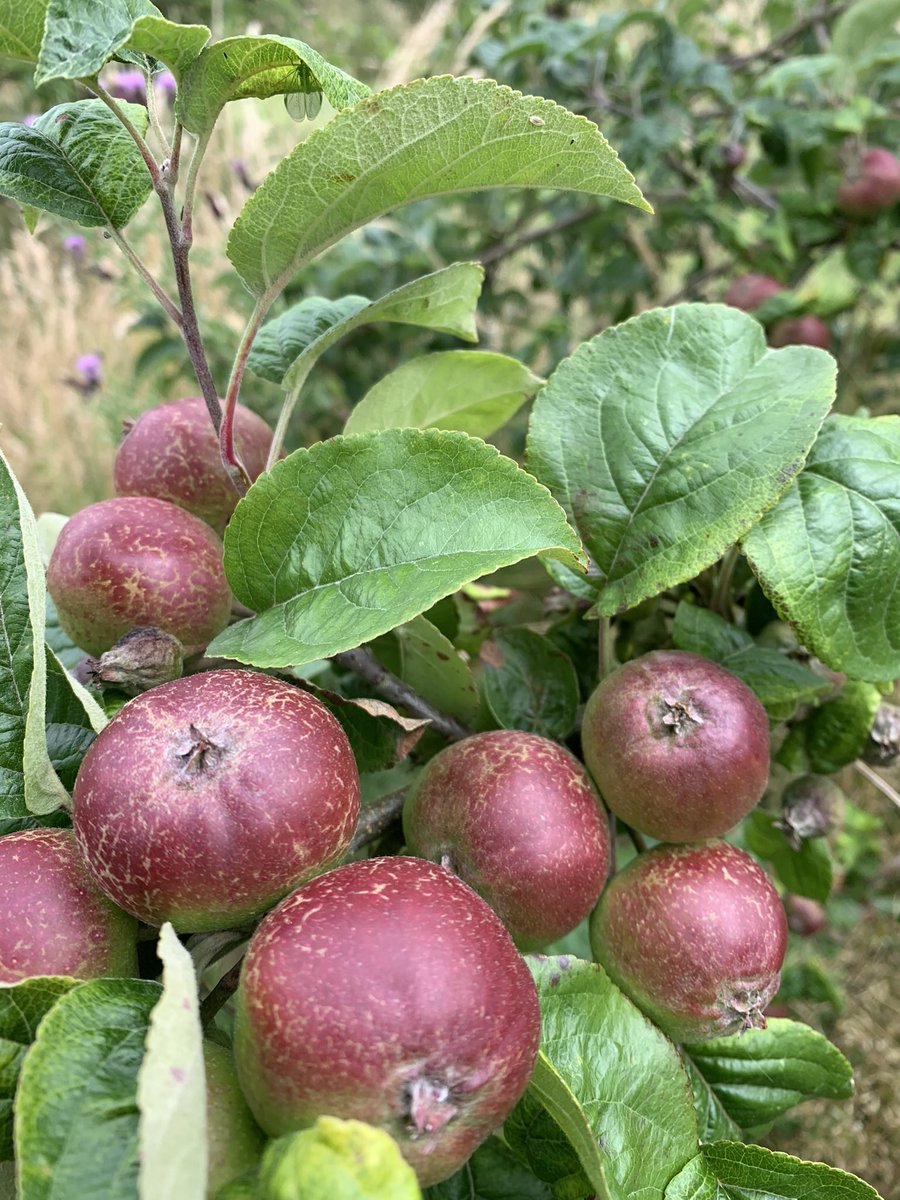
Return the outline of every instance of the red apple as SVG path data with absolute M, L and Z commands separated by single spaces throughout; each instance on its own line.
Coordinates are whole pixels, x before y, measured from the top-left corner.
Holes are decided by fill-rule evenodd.
M 869 219 L 892 207 L 900 198 L 900 160 L 887 149 L 875 147 L 866 152 L 849 176 L 842 181 L 837 192 L 837 208 L 851 218 Z
M 694 654 L 678 651 L 654 651 L 625 664 L 601 682 L 587 702 L 582 729 L 582 746 L 586 762 L 608 807 L 632 827 L 659 840 L 679 842 L 718 836 L 734 826 L 757 804 L 766 786 L 770 759 L 766 710 L 746 684 L 720 666 Z
M 103 500 L 77 512 L 62 528 L 47 568 L 47 586 L 58 613 L 60 626 L 77 645 L 95 657 L 109 649 L 121 636 L 138 627 L 154 626 L 177 637 L 189 655 L 200 650 L 227 625 L 232 599 L 223 568 L 221 541 L 207 524 L 173 504 L 144 496 Z
M 618 986 L 675 1041 L 691 1043 L 765 1026 L 763 1011 L 777 992 L 787 941 L 787 925 L 781 901 L 766 874 L 750 856 L 728 843 L 713 840 L 685 845 L 662 845 L 639 855 L 611 881 L 590 921 L 592 952 Z
M 735 278 L 730 285 L 725 297 L 725 303 L 747 312 L 753 312 L 769 299 L 783 290 L 782 285 L 770 276 L 755 274 L 745 274 Z
M 116 903 L 148 924 L 159 925 L 168 919 L 179 932 L 229 928 L 259 915 L 304 880 L 331 864 L 345 851 L 355 829 L 359 810 L 359 777 L 350 745 L 339 723 L 319 700 L 289 683 L 247 670 L 220 670 L 189 676 L 154 688 L 127 703 L 91 745 L 79 771 L 73 793 L 73 822 L 77 840 L 94 880 Z
M 408 795 L 403 815 L 404 831 L 411 852 L 441 863 L 455 872 L 493 907 L 521 949 L 537 949 L 569 932 L 588 915 L 596 903 L 609 870 L 609 844 L 607 820 L 585 769 L 566 749 L 541 736 L 514 730 L 500 730 L 474 735 L 444 749 L 430 760 Z
M 808 345 L 826 349 L 830 347 L 831 339 L 828 327 L 820 318 L 813 315 L 807 315 L 799 317 L 784 319 L 774 324 L 768 334 L 768 342 L 774 349 L 790 345 Z
M 307 1126 L 324 1114 L 366 1121 L 392 1134 L 424 1186 L 452 1175 L 509 1113 L 529 1082 L 539 1042 L 540 1016 L 536 991 L 529 972 L 495 913 L 464 883 L 446 869 L 424 860 L 400 856 L 362 861 L 338 868 L 302 886 L 264 919 L 251 941 L 240 978 L 235 1033 L 235 1053 L 241 1084 L 258 1122 L 273 1137 Z
M 148 496 L 169 501 L 189 511 L 222 532 L 240 498 L 221 461 L 218 441 L 203 397 L 189 397 L 160 405 L 144 412 L 128 429 L 115 457 L 113 478 L 119 496 Z M 263 419 L 242 404 L 235 409 L 234 436 L 236 450 L 251 479 L 255 480 L 264 469 L 273 436 L 271 429 Z
M 814 900 L 798 895 L 788 894 L 784 902 L 789 929 L 800 936 L 805 937 L 811 937 L 823 929 L 827 920 L 826 912 L 823 906 Z
M 59 975 L 85 979 L 110 976 L 131 977 L 137 974 L 137 921 L 115 906 L 93 883 L 78 852 L 72 832 L 65 829 L 39 829 L 0 837 L 0 983 L 14 983 L 35 975 Z

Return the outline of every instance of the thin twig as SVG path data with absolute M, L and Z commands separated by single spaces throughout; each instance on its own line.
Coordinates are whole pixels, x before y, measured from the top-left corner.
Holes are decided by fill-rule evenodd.
M 193 150 L 186 177 L 182 214 L 182 234 L 188 244 L 192 244 L 192 225 L 194 200 L 196 192 L 196 186 L 199 169 L 210 140 L 210 131 L 198 138 Z
M 740 557 L 740 550 L 736 544 L 731 546 L 724 556 L 719 567 L 712 599 L 711 610 L 726 619 L 731 621 L 732 613 L 732 598 L 731 591 L 734 572 Z
M 250 351 L 255 338 L 271 304 L 271 300 L 265 295 L 258 300 L 248 321 L 237 350 L 226 393 L 219 432 L 220 450 L 223 463 L 235 487 L 241 495 L 245 494 L 252 482 L 246 469 L 238 457 L 234 439 L 234 426 L 235 414 L 242 381 Z
M 855 769 L 884 795 L 900 809 L 900 794 L 863 760 L 857 759 L 853 764 Z
M 488 247 L 479 257 L 482 264 L 486 266 L 517 251 L 526 246 L 592 218 L 603 211 L 604 206 L 600 204 L 592 204 L 573 213 L 568 214 L 554 222 L 499 241 Z
M 207 1028 L 212 1022 L 219 1011 L 229 1000 L 237 989 L 239 983 L 242 958 L 224 974 L 215 986 L 200 1004 L 200 1020 L 203 1028 Z
M 459 741 L 471 736 L 471 731 L 454 717 L 435 708 L 418 694 L 406 683 L 390 672 L 379 663 L 372 651 L 364 647 L 331 655 L 333 661 L 358 675 L 393 704 L 401 705 L 419 717 L 430 720 L 434 729 L 451 741 Z
M 600 617 L 598 623 L 598 669 L 600 682 L 615 670 L 615 660 L 612 639 L 611 623 L 609 617 Z
M 647 844 L 642 834 L 630 826 L 626 825 L 625 827 L 630 838 L 638 854 L 643 853 L 647 850 Z
M 757 62 L 764 63 L 778 60 L 785 56 L 786 48 L 795 40 L 822 23 L 832 21 L 839 16 L 849 7 L 849 3 L 839 3 L 832 6 L 825 5 L 817 7 L 794 25 L 770 41 L 765 46 L 746 54 L 727 57 L 724 61 L 724 65 L 731 69 L 740 69 Z
M 111 226 L 107 229 L 111 237 L 119 247 L 151 290 L 165 311 L 181 330 L 183 324 L 183 316 L 178 306 L 174 303 L 137 254 L 120 231 Z
M 363 807 L 361 811 L 357 828 L 353 838 L 348 848 L 348 853 L 352 853 L 364 847 L 387 831 L 401 817 L 406 797 L 406 789 L 401 789 L 381 797 Z
M 132 138 L 141 154 L 153 182 L 154 188 L 157 188 L 161 177 L 159 167 L 148 145 L 123 108 L 102 86 L 97 79 L 83 79 L 78 81 L 95 94 L 114 114 Z

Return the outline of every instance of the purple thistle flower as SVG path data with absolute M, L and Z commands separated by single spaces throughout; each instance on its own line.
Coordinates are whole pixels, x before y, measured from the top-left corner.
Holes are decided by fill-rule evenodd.
M 69 254 L 78 262 L 82 262 L 85 257 L 87 242 L 86 238 L 80 234 L 73 234 L 66 236 L 63 240 L 63 248 Z
M 154 78 L 154 85 L 167 101 L 172 101 L 175 95 L 177 88 L 177 83 L 173 74 L 169 71 L 164 71 Z
M 146 78 L 143 72 L 138 69 L 123 70 L 112 78 L 107 86 L 111 95 L 127 102 L 146 104 Z
M 100 356 L 95 353 L 89 353 L 78 357 L 75 364 L 77 378 L 74 382 L 76 387 L 86 395 L 90 394 L 102 385 L 102 365 Z
M 42 114 L 38 113 L 29 113 L 23 118 L 22 123 L 28 127 L 34 126 L 37 121 Z

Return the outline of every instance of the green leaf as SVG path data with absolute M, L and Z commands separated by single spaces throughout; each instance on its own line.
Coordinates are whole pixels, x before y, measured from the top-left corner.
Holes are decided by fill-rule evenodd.
M 684 1047 L 683 1051 L 710 1088 L 728 1116 L 743 1130 L 768 1124 L 802 1101 L 813 1098 L 848 1099 L 853 1093 L 852 1068 L 840 1051 L 822 1034 L 802 1022 L 772 1018 L 765 1030 L 751 1030 L 742 1035 L 715 1039 L 702 1044 Z
M 671 1182 L 665 1192 L 665 1200 L 814 1200 L 880 1200 L 876 1191 L 857 1177 L 819 1163 L 811 1163 L 758 1146 L 729 1142 L 716 1142 L 702 1147 L 700 1152 Z
M 501 728 L 517 729 L 562 741 L 572 731 L 576 722 L 579 694 L 578 676 L 568 656 L 545 637 L 528 629 L 509 629 L 496 632 L 491 640 L 482 645 L 481 656 L 483 665 L 482 690 L 488 707 Z
M 349 321 L 359 312 L 369 306 L 369 301 L 363 296 L 348 295 L 333 301 L 319 297 L 307 297 L 297 303 L 280 316 L 264 324 L 255 339 L 247 361 L 247 368 L 276 384 L 281 384 L 294 361 L 312 345 L 317 342 L 333 328 Z
M 102 980 L 86 982 L 61 997 L 43 1020 L 22 1065 L 16 1101 L 15 1151 L 19 1170 L 20 1200 L 49 1200 L 69 1196 L 85 1200 L 135 1200 L 138 1170 L 138 1133 L 137 1080 L 150 1014 L 161 992 L 158 985 L 145 980 Z
M 693 1095 L 695 1113 L 697 1117 L 701 1143 L 719 1140 L 742 1140 L 742 1129 L 728 1114 L 716 1093 L 691 1058 L 684 1054 L 682 1049 L 682 1056 L 690 1079 Z
M 346 433 L 404 427 L 452 429 L 485 439 L 506 423 L 529 397 L 541 386 L 542 380 L 516 359 L 492 352 L 459 350 L 429 354 L 409 361 L 376 383 L 354 408 L 345 426 Z
M 745 314 L 722 305 L 686 304 L 647 312 L 584 343 L 558 367 L 534 403 L 528 442 L 528 467 L 549 487 L 572 519 L 597 567 L 600 615 L 613 615 L 692 577 L 713 563 L 772 506 L 799 470 L 834 397 L 835 362 L 823 351 L 803 346 L 768 350 L 761 325 Z
M 225 567 L 235 597 L 259 614 L 229 627 L 210 644 L 209 653 L 260 666 L 297 666 L 357 646 L 415 617 L 468 581 L 543 552 L 577 565 L 579 546 L 559 507 L 539 484 L 491 446 L 455 432 L 394 430 L 380 433 L 338 437 L 295 452 L 263 475 L 240 501 L 225 535 Z
M 404 1160 L 394 1139 L 384 1131 L 356 1120 L 343 1120 L 329 1116 L 320 1116 L 311 1128 L 274 1140 L 265 1152 L 260 1172 L 260 1191 L 264 1200 L 318 1200 L 325 1196 L 333 1200 L 421 1200 L 421 1192 L 412 1169 Z
M 839 16 L 832 29 L 831 52 L 852 64 L 865 59 L 880 48 L 890 39 L 896 37 L 896 29 L 900 16 L 900 0 L 858 0 Z
M 697 653 L 718 663 L 740 678 L 753 690 L 773 720 L 783 720 L 792 716 L 798 704 L 811 702 L 831 692 L 832 683 L 773 648 L 757 645 L 749 634 L 711 611 L 682 600 L 677 607 L 672 629 L 672 639 L 677 648 Z
M 125 44 L 127 50 L 144 54 L 165 64 L 179 83 L 185 72 L 197 58 L 209 40 L 211 33 L 206 26 L 197 24 L 187 25 L 175 23 L 161 16 L 147 15 L 138 18 L 135 22 L 130 36 Z
M 88 226 L 110 226 L 117 230 L 127 224 L 145 201 L 152 187 L 149 173 L 134 142 L 113 113 L 99 100 L 85 100 L 56 105 L 30 127 L 17 123 L 0 123 L 0 194 Z M 124 108 L 137 128 L 144 133 L 148 124 L 147 110 L 141 105 L 125 104 Z
M 45 721 L 46 746 L 50 761 L 64 788 L 71 793 L 79 767 L 87 750 L 99 731 L 106 723 L 105 714 L 95 700 L 70 677 L 48 645 L 46 651 L 47 663 Z M 90 704 L 96 728 L 86 710 L 85 704 Z M 76 694 L 76 687 L 82 693 Z
M 404 717 L 390 704 L 381 700 L 365 698 L 349 699 L 306 683 L 306 687 L 318 696 L 340 722 L 348 738 L 360 773 L 367 774 L 386 770 L 395 766 L 407 756 L 431 723 L 426 719 Z
M 0 57 L 7 57 L 29 62 L 37 62 L 44 35 L 45 20 L 48 0 L 0 0 Z
M 228 256 L 253 294 L 274 297 L 302 266 L 349 232 L 390 211 L 419 199 L 502 186 L 545 187 L 607 196 L 650 210 L 628 172 L 595 125 L 548 100 L 524 96 L 490 80 L 444 77 L 421 80 L 368 97 L 352 109 L 341 113 L 295 148 L 267 178 L 243 208 L 229 236 Z
M 601 1194 L 611 1195 L 605 1179 L 613 1185 L 613 1197 L 661 1200 L 669 1178 L 696 1153 L 698 1134 L 689 1080 L 675 1046 L 613 985 L 599 965 L 569 958 L 532 956 L 528 960 L 540 994 L 542 1018 L 541 1058 L 531 1086 L 574 1145 L 585 1173 Z
M 900 416 L 870 419 L 837 415 L 827 421 L 800 475 L 776 507 L 744 538 L 744 550 L 765 592 L 780 614 L 793 625 L 804 644 L 829 666 L 856 679 L 877 682 L 900 676 L 900 590 L 896 588 L 900 557 Z
M 46 31 L 33 80 L 38 87 L 54 79 L 80 79 L 93 76 L 127 42 L 138 19 L 146 15 L 161 17 L 159 9 L 147 0 L 105 0 L 101 5 L 94 0 L 50 0 L 47 8 Z
M 582 1169 L 577 1153 L 559 1125 L 543 1106 L 536 1090 L 528 1088 L 503 1126 L 503 1138 L 512 1151 L 534 1176 L 550 1186 L 554 1200 L 595 1200 L 598 1195 Z M 616 1200 L 615 1192 L 610 1191 L 610 1195 Z
M 72 669 L 79 661 L 85 657 L 84 652 L 74 644 L 60 626 L 57 612 L 54 604 L 48 592 L 46 600 L 45 637 L 47 646 L 52 650 L 56 658 L 67 671 Z
M 207 47 L 186 72 L 176 103 L 176 116 L 188 130 L 202 137 L 208 136 L 226 102 L 250 97 L 266 98 L 282 94 L 321 92 L 336 110 L 347 108 L 369 94 L 369 88 L 329 62 L 320 54 L 305 43 L 292 38 L 265 35 L 226 38 Z
M 749 814 L 745 828 L 747 847 L 754 854 L 770 862 L 777 878 L 788 891 L 821 902 L 826 901 L 831 891 L 833 876 L 833 864 L 827 844 L 823 838 L 803 839 L 799 850 L 794 850 L 783 832 L 775 826 L 775 816 L 758 809 Z
M 13 1159 L 13 1123 L 14 1101 L 21 1065 L 28 1047 L 34 1039 L 38 1024 L 60 997 L 79 984 L 76 980 L 63 977 L 44 976 L 27 979 L 14 985 L 0 984 L 0 1162 Z
M 137 1076 L 137 1101 L 140 1112 L 138 1132 L 140 1165 L 138 1179 L 139 1200 L 205 1200 L 207 1189 L 207 1134 L 206 1083 L 196 974 L 191 956 L 167 921 L 161 930 L 156 951 L 163 965 L 163 990 L 151 1013 L 145 1055 Z
M 811 713 L 804 723 L 805 747 L 811 770 L 816 773 L 831 774 L 852 762 L 862 754 L 882 698 L 879 688 L 871 684 L 849 679 L 836 697 L 823 703 Z
M 379 661 L 437 709 L 456 717 L 465 724 L 473 722 L 478 713 L 480 702 L 477 688 L 470 668 L 451 642 L 424 616 L 418 616 L 373 643 L 372 648 Z
M 548 1184 L 539 1179 L 497 1137 L 491 1137 L 479 1147 L 462 1168 L 448 1180 L 426 1189 L 424 1193 L 425 1200 L 553 1200 L 553 1192 Z

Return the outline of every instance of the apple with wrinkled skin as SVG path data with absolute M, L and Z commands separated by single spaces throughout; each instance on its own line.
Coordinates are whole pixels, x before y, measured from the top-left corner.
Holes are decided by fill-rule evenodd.
M 447 866 L 478 892 L 498 914 L 521 950 L 537 949 L 571 931 L 592 911 L 609 871 L 609 837 L 607 820 L 586 770 L 568 751 L 547 738 L 517 730 L 498 730 L 474 735 L 447 747 L 430 760 L 408 794 L 402 819 L 409 851 Z
M 827 325 L 818 317 L 811 314 L 779 321 L 773 325 L 768 334 L 768 344 L 775 349 L 791 345 L 808 345 L 828 350 L 831 343 L 830 332 Z
M 155 626 L 179 639 L 188 655 L 202 650 L 228 623 L 232 597 L 224 574 L 222 542 L 205 522 L 169 502 L 147 497 L 124 497 L 100 501 L 77 512 L 63 526 L 47 567 L 47 587 L 57 609 L 60 625 L 75 644 L 94 656 L 100 656 L 125 634 L 138 627 Z
M 93 883 L 80 856 L 71 829 L 40 829 L 10 834 L 0 838 L 0 983 L 12 984 L 37 975 L 71 976 L 80 979 L 135 976 L 138 970 L 136 946 L 137 921 L 114 905 Z
M 607 806 L 628 825 L 661 841 L 682 842 L 718 836 L 730 829 L 758 803 L 766 786 L 770 762 L 768 721 L 764 707 L 745 683 L 717 664 L 687 651 L 654 651 L 624 664 L 601 682 L 586 704 L 582 729 L 582 747 L 586 763 Z
M 536 990 L 527 968 L 498 917 L 480 897 L 450 871 L 425 860 L 400 856 L 355 862 L 324 874 L 298 889 L 262 920 L 244 960 L 237 1000 L 235 1055 L 242 1088 L 261 1127 L 273 1137 L 309 1126 L 323 1114 L 366 1121 L 393 1135 L 424 1186 L 449 1178 L 506 1118 L 530 1080 L 540 1037 L 540 1016 Z
M 885 148 L 873 147 L 863 154 L 853 171 L 839 185 L 837 193 L 837 207 L 844 215 L 862 220 L 874 218 L 900 200 L 900 159 Z
M 240 498 L 222 463 L 218 441 L 204 399 L 200 397 L 189 397 L 160 405 L 146 411 L 130 424 L 116 454 L 114 464 L 114 483 L 118 496 L 150 496 L 176 504 L 203 520 L 222 533 Z M 234 426 L 235 449 L 251 480 L 255 480 L 264 470 L 273 435 L 267 423 L 253 411 L 240 404 L 235 407 Z
M 157 687 L 128 702 L 92 743 L 79 770 L 73 793 L 73 824 L 78 843 L 94 881 L 121 907 L 153 926 L 170 920 L 176 930 L 194 932 L 230 928 L 261 914 L 300 883 L 330 865 L 347 849 L 359 814 L 359 776 L 349 742 L 339 723 L 321 702 L 295 685 L 252 671 L 228 669 L 192 675 Z
M 202 1045 L 206 1082 L 207 1150 L 208 1154 L 207 1197 L 212 1200 L 227 1183 L 255 1167 L 262 1155 L 267 1139 L 255 1120 L 241 1091 L 232 1054 L 228 1048 L 205 1038 Z
M 746 312 L 753 312 L 769 299 L 783 290 L 782 284 L 770 276 L 750 273 L 736 277 L 730 285 L 725 297 L 725 303 Z
M 839 786 L 828 776 L 817 774 L 806 774 L 794 780 L 786 786 L 782 795 L 782 809 L 780 818 L 775 821 L 775 826 L 783 831 L 793 850 L 800 850 L 803 841 L 809 838 L 822 837 L 836 831 L 842 823 L 846 798 Z
M 619 987 L 674 1041 L 693 1043 L 765 1026 L 764 1010 L 777 992 L 787 941 L 787 924 L 783 906 L 768 876 L 749 855 L 726 842 L 711 840 L 683 845 L 661 845 L 641 854 L 611 880 L 589 923 L 592 953 Z

